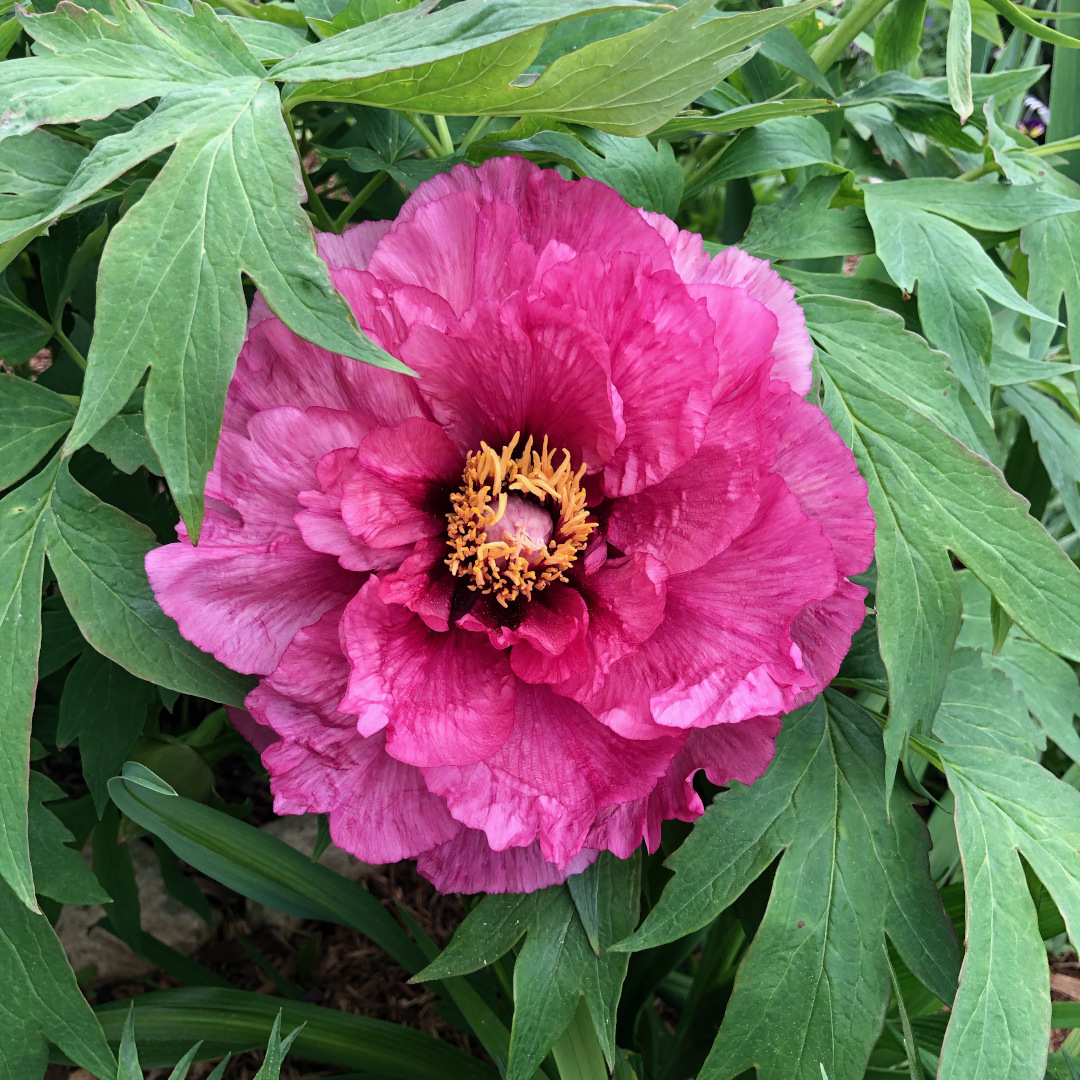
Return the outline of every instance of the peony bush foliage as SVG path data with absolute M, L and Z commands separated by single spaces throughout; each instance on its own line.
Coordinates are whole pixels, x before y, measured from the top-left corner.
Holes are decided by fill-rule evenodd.
M 228 1076 L 494 1080 L 1056 1080 L 1080 1076 L 1080 994 L 1073 970 L 1080 927 L 1080 382 L 1080 105 L 1075 0 L 870 0 L 648 4 L 640 0 L 97 0 L 0 3 L 0 1013 L 0 1078 Z M 163 942 L 148 925 L 135 868 L 151 860 L 171 898 L 230 936 L 237 904 L 253 902 L 300 920 L 306 942 L 283 968 L 242 940 L 265 991 Z M 365 938 L 381 971 L 420 984 L 453 1037 L 332 1007 L 314 972 L 327 923 Z M 323 865 L 329 846 L 415 881 L 416 895 L 460 913 L 449 941 L 434 941 L 412 910 Z M 95 904 L 98 935 L 151 972 L 122 982 L 71 962 L 73 923 Z M 274 816 L 312 821 L 315 848 L 300 852 L 263 827 Z

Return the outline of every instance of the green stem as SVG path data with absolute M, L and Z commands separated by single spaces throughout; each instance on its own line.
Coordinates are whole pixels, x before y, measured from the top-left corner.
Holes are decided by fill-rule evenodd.
M 957 179 L 963 181 L 974 181 L 988 174 L 1001 171 L 1000 167 L 995 160 L 986 161 L 981 165 L 960 175 Z
M 433 114 L 435 123 L 436 131 L 442 150 L 442 156 L 451 156 L 454 152 L 454 144 L 445 115 L 441 114 Z
M 47 131 L 62 138 L 66 141 L 89 147 L 96 145 L 96 140 L 91 137 L 84 135 L 65 127 L 56 125 L 43 125 L 43 130 Z
M 1056 154 L 1080 149 L 1080 135 L 1051 142 L 1028 150 L 1027 152 L 1038 157 L 1050 156 Z
M 323 231 L 334 231 L 334 223 L 316 191 L 304 167 L 303 160 L 298 147 L 291 113 L 286 112 L 285 119 L 297 156 L 307 197 L 308 208 Z
M 855 0 L 851 7 L 833 27 L 829 34 L 818 42 L 811 51 L 811 56 L 821 71 L 826 72 L 840 59 L 846 49 L 856 38 L 892 0 Z
M 480 116 L 476 120 L 462 140 L 458 148 L 459 151 L 463 151 L 484 133 L 493 118 L 490 116 Z
M 562 1080 L 609 1080 L 610 1076 L 590 1015 L 583 999 L 580 999 L 575 1014 L 568 1027 L 554 1044 L 552 1051 Z
M 54 329 L 54 336 L 60 343 L 69 356 L 82 371 L 86 371 L 87 367 L 87 362 L 85 358 L 60 329 Z
M 696 170 L 686 178 L 684 186 L 684 197 L 688 197 L 696 192 L 698 186 L 709 174 L 726 151 L 732 140 L 727 138 L 719 149 L 714 153 Z
M 355 213 L 385 181 L 389 176 L 384 170 L 376 174 L 358 193 L 348 204 L 339 216 L 334 226 L 334 231 L 340 233 Z
M 439 141 L 424 122 L 416 113 L 410 112 L 405 112 L 404 115 L 407 120 L 421 136 L 433 152 L 435 156 L 443 156 L 444 151 Z

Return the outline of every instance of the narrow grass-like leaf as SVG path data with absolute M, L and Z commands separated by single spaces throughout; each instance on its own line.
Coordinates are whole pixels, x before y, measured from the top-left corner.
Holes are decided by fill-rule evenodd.
M 227 1053 L 263 1047 L 279 1013 L 282 1027 L 299 1028 L 290 1049 L 298 1057 L 364 1071 L 395 1080 L 498 1080 L 498 1071 L 453 1046 L 405 1026 L 251 992 L 210 988 L 190 988 L 146 993 L 134 999 L 135 1021 L 139 1037 L 140 1057 L 145 1068 L 172 1064 L 197 1039 L 202 1039 L 198 1057 L 204 1061 Z M 119 1042 L 128 1002 L 116 1002 L 99 1007 L 96 1013 L 110 1042 Z
M 125 766 L 124 778 L 113 778 L 108 787 L 113 800 L 127 816 L 162 839 L 178 856 L 208 876 L 265 905 L 290 914 L 340 923 L 357 929 L 388 952 L 411 972 L 423 966 L 424 956 L 369 891 L 311 860 L 277 839 L 212 808 L 178 796 L 154 776 L 148 783 L 144 767 Z

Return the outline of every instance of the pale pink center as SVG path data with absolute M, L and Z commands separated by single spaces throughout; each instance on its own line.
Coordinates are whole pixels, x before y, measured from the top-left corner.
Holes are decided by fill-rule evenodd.
M 548 511 L 528 498 L 514 493 L 507 496 L 505 511 L 498 521 L 486 528 L 486 542 L 503 542 L 513 547 L 534 566 L 542 559 L 554 530 L 552 518 Z

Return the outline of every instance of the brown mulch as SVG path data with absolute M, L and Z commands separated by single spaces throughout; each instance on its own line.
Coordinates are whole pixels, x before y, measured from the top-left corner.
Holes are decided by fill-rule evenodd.
M 1080 963 L 1075 954 L 1070 953 L 1061 959 L 1050 958 L 1050 966 L 1051 1000 L 1056 1001 L 1080 1001 Z M 1059 1050 L 1073 1029 L 1051 1029 L 1050 1051 L 1055 1052 Z
M 262 954 L 281 975 L 299 985 L 306 1000 L 331 1009 L 396 1023 L 429 1034 L 473 1054 L 484 1055 L 476 1042 L 437 1013 L 435 995 L 408 983 L 409 974 L 377 946 L 350 928 L 310 920 L 260 921 L 249 909 L 242 897 L 197 874 L 196 879 L 219 916 L 215 934 L 193 957 L 240 989 L 281 997 L 279 990 L 238 941 L 239 935 Z M 412 863 L 373 868 L 363 883 L 393 914 L 400 904 L 441 947 L 466 914 L 458 896 L 443 896 L 417 874 Z M 142 978 L 98 987 L 87 992 L 92 1005 L 130 998 L 155 987 L 164 989 L 180 984 L 165 972 L 159 971 Z M 349 1070 L 289 1057 L 281 1072 L 281 1080 L 340 1076 Z M 252 1080 L 262 1062 L 262 1050 L 236 1054 L 226 1069 L 225 1080 Z M 53 1066 L 45 1080 L 87 1080 L 85 1072 Z M 205 1080 L 215 1065 L 211 1062 L 194 1064 L 187 1080 Z M 146 1072 L 147 1080 L 166 1080 L 170 1069 L 153 1069 Z

